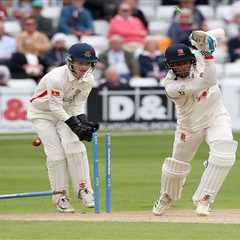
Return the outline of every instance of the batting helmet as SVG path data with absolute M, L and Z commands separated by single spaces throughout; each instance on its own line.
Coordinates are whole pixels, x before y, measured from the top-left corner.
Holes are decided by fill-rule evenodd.
M 97 60 L 96 54 L 94 48 L 90 45 L 86 43 L 76 43 L 69 48 L 68 53 L 68 60 L 70 61 L 74 61 L 87 62 L 95 64 L 96 63 L 98 59 Z
M 194 54 L 191 51 L 187 45 L 180 43 L 179 43 L 171 46 L 166 49 L 165 56 L 167 64 L 169 65 L 172 63 L 176 63 L 186 61 L 192 61 L 192 63 L 196 63 L 196 59 Z

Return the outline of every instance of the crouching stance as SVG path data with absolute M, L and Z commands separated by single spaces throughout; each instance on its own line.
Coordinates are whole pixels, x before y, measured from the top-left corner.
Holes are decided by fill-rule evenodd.
M 60 212 L 75 212 L 69 201 L 68 180 L 68 176 L 70 176 L 76 196 L 80 199 L 86 207 L 94 207 L 94 201 L 93 192 L 90 179 L 89 166 L 86 148 L 82 140 L 91 141 L 93 132 L 97 131 L 100 126 L 96 123 L 89 121 L 84 113 L 87 99 L 92 88 L 93 80 L 92 71 L 97 61 L 94 49 L 89 45 L 85 43 L 79 43 L 72 46 L 68 51 L 69 55 L 67 59 L 67 64 L 63 66 L 55 68 L 44 76 L 40 81 L 31 100 L 31 104 L 28 113 L 28 117 L 32 122 L 43 144 L 46 157 L 46 162 L 51 189 L 61 193 L 53 196 L 53 201 Z
M 215 66 L 212 54 L 216 45 L 216 39 L 207 32 L 195 31 L 191 37 L 192 43 L 198 50 L 193 51 L 184 44 L 175 44 L 167 49 L 165 55 L 167 63 L 170 69 L 166 77 L 163 82 L 167 96 L 175 103 L 177 114 L 177 128 L 175 133 L 175 137 L 172 156 L 165 159 L 162 168 L 160 198 L 154 203 L 153 210 L 154 215 L 162 215 L 165 211 L 171 205 L 172 201 L 180 199 L 182 190 L 187 177 L 191 170 L 191 161 L 195 154 L 200 144 L 205 140 L 209 147 L 209 153 L 208 164 L 202 176 L 199 184 L 193 196 L 193 201 L 196 206 L 196 213 L 201 216 L 205 216 L 209 215 L 210 204 L 214 202 L 214 200 L 231 168 L 234 164 L 237 147 L 237 142 L 233 140 L 230 117 L 224 106 L 222 96 L 216 80 Z

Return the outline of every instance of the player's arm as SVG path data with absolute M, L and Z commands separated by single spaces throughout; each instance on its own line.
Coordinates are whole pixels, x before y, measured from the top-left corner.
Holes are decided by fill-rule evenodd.
M 209 55 L 204 57 L 204 64 L 203 71 L 204 72 L 200 73 L 200 79 L 202 82 L 202 83 L 207 85 L 207 88 L 211 87 L 217 83 L 216 66 L 214 58 L 212 55 Z
M 54 81 L 48 81 L 47 87 L 49 104 L 49 108 L 56 118 L 65 122 L 69 127 L 78 137 L 81 140 L 91 141 L 92 137 L 93 129 L 85 123 L 81 122 L 79 118 L 76 116 L 72 116 L 70 115 L 64 110 L 63 105 L 63 94 L 62 87 L 58 82 Z
M 92 131 L 92 132 L 96 132 L 99 128 L 100 127 L 98 123 L 97 122 L 89 121 L 86 114 L 85 114 L 86 112 L 87 100 L 92 88 L 90 85 L 84 92 L 80 92 L 74 97 L 73 102 L 71 107 L 71 111 L 74 116 L 78 116 L 77 117 L 82 123 L 87 125 L 87 126 L 91 127 Z
M 191 80 L 193 81 L 178 80 L 174 80 L 167 82 L 164 84 L 166 93 L 169 97 L 174 99 L 179 98 L 197 93 L 200 91 L 207 89 L 215 85 L 217 81 L 216 78 L 216 69 L 215 64 L 213 59 L 205 59 L 205 65 L 202 72 L 199 73 L 199 76 L 195 76 L 195 78 Z
M 203 90 L 204 88 L 208 88 L 216 84 L 217 83 L 216 74 L 216 68 L 214 59 L 213 54 L 216 48 L 217 44 L 217 36 L 218 38 L 219 39 L 224 38 L 224 34 L 225 34 L 223 29 L 217 29 L 210 31 L 206 32 L 202 31 L 193 31 L 191 35 L 190 36 L 190 40 L 193 46 L 195 46 L 199 52 L 200 52 L 204 59 L 204 62 L 202 70 L 200 77 L 201 81 L 200 83 L 194 83 L 195 87 L 200 90 Z
M 48 99 L 49 109 L 57 119 L 64 121 L 65 121 L 71 117 L 64 109 L 63 106 L 63 90 L 61 85 L 57 82 L 51 79 L 48 79 L 47 84 Z

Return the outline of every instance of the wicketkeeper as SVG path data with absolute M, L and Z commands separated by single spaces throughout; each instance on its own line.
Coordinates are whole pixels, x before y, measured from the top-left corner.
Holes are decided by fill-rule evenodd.
M 193 196 L 193 202 L 196 206 L 196 213 L 201 216 L 205 216 L 209 215 L 210 205 L 214 200 L 231 168 L 235 162 L 237 146 L 237 142 L 233 140 L 230 115 L 224 107 L 222 95 L 217 82 L 214 58 L 212 54 L 215 49 L 217 41 L 215 37 L 211 35 L 211 32 L 194 31 L 190 37 L 191 42 L 198 50 L 193 50 L 183 44 L 176 44 L 169 47 L 166 51 L 165 56 L 169 71 L 163 82 L 167 96 L 175 103 L 177 114 L 177 126 L 172 156 L 165 159 L 162 168 L 160 198 L 155 203 L 153 207 L 153 215 L 162 215 L 171 204 L 173 200 L 180 199 L 184 183 L 191 170 L 191 162 L 200 144 L 204 141 L 209 145 L 209 152 L 208 165 L 205 169 L 198 186 Z
M 83 141 L 91 141 L 93 132 L 98 130 L 100 124 L 89 121 L 85 113 L 86 102 L 93 85 L 94 78 L 92 72 L 97 61 L 95 51 L 92 46 L 85 43 L 77 43 L 68 50 L 67 64 L 63 66 L 55 68 L 44 76 L 40 81 L 31 100 L 31 105 L 28 114 L 29 118 L 32 122 L 43 144 L 45 153 L 47 158 L 46 161 L 51 189 L 54 191 L 60 191 L 61 193 L 57 195 L 53 195 L 53 201 L 60 212 L 75 212 L 69 201 L 68 182 L 68 175 L 70 175 L 76 196 L 80 199 L 86 207 L 94 207 L 94 201 L 93 192 L 90 179 L 89 166 L 86 148 Z

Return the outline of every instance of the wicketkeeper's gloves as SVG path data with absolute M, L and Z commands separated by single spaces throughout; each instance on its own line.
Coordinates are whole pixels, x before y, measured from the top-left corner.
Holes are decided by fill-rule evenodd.
M 92 140 L 93 128 L 87 124 L 80 121 L 77 116 L 73 116 L 71 117 L 64 122 L 70 127 L 70 128 L 78 137 L 81 141 L 85 140 L 89 142 Z
M 81 122 L 92 128 L 92 132 L 94 132 L 98 131 L 99 127 L 100 127 L 99 123 L 91 121 L 90 122 L 85 114 L 79 114 L 81 115 L 77 115 L 77 117 L 80 121 Z

